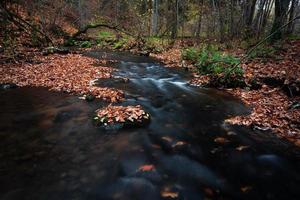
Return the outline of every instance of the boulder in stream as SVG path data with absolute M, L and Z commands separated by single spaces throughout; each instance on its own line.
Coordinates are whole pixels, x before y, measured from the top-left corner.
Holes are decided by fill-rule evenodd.
M 97 110 L 94 119 L 95 124 L 98 126 L 106 128 L 108 127 L 118 129 L 123 128 L 127 128 L 142 127 L 146 125 L 150 122 L 150 115 L 145 111 L 144 111 L 140 105 L 134 106 L 113 106 L 109 105 L 109 106 L 102 109 Z

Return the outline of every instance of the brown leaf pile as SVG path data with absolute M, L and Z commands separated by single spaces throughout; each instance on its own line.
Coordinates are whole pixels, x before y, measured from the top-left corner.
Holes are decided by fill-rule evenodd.
M 254 77 L 259 78 L 270 77 L 275 78 L 279 80 L 285 80 L 289 82 L 300 80 L 300 39 L 295 41 L 288 41 L 283 44 L 280 51 L 276 52 L 274 56 L 266 59 L 262 59 L 258 58 L 248 63 L 242 64 L 245 71 L 245 75 L 246 79 Z
M 240 89 L 236 89 L 231 91 L 230 92 L 236 96 L 240 97 L 244 102 L 253 107 L 251 115 L 245 116 L 240 116 L 236 117 L 226 120 L 228 123 L 250 126 L 258 127 L 263 130 L 267 130 L 269 129 L 283 137 L 285 137 L 296 144 L 300 145 L 300 109 L 289 109 L 289 107 L 292 103 L 292 101 L 297 99 L 297 98 L 292 99 L 287 97 L 279 88 L 271 88 L 267 86 L 263 86 L 262 89 L 258 90 L 248 91 Z M 298 101 L 300 100 L 298 97 Z
M 102 109 L 96 111 L 97 116 L 96 120 L 98 120 L 102 123 L 112 124 L 115 123 L 136 122 L 140 122 L 140 123 L 146 120 L 149 120 L 150 117 L 149 114 L 144 111 L 140 105 L 134 106 L 112 106 L 110 105 Z
M 19 64 L 12 64 L 12 63 L 0 65 L 0 83 L 14 83 L 20 86 L 32 86 L 45 87 L 55 91 L 62 91 L 77 94 L 91 94 L 98 98 L 109 101 L 115 102 L 123 99 L 123 92 L 114 89 L 97 87 L 90 85 L 90 81 L 99 78 L 110 78 L 113 70 L 107 67 L 94 67 L 95 60 L 78 54 L 58 55 L 54 54 L 55 55 L 43 56 L 36 56 L 35 60 L 38 60 L 38 64 L 23 63 Z
M 289 98 L 281 89 L 280 86 L 274 88 L 264 85 L 261 89 L 257 90 L 249 91 L 241 89 L 235 89 L 229 92 L 236 96 L 240 97 L 246 104 L 253 106 L 252 112 L 249 116 L 237 117 L 227 120 L 229 123 L 258 127 L 261 129 L 265 130 L 269 129 L 281 136 L 286 138 L 300 146 L 300 109 L 290 109 L 290 105 L 294 102 L 300 102 L 300 97 Z M 286 83 L 290 83 L 295 81 L 299 81 L 300 77 L 300 40 L 296 41 L 288 41 L 282 45 L 282 50 L 276 53 L 274 57 L 266 59 L 263 61 L 260 59 L 256 59 L 248 63 L 242 65 L 245 71 L 245 77 L 247 81 L 255 76 L 258 80 L 271 77 L 277 80 L 282 80 Z
M 164 52 L 157 54 L 151 54 L 151 57 L 153 57 L 162 62 L 168 67 L 179 67 L 181 64 L 181 53 L 180 49 L 174 48 L 172 48 Z

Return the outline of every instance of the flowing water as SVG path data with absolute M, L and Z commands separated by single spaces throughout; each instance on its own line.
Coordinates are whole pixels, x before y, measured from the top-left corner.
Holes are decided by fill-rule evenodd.
M 120 130 L 116 129 L 105 130 L 94 127 L 91 120 L 95 110 L 108 104 L 97 100 L 89 103 L 67 94 L 50 92 L 42 88 L 22 88 L 0 91 L 0 199 L 124 199 L 128 200 L 139 199 L 147 200 L 164 199 L 290 199 L 300 199 L 299 149 L 270 133 L 254 131 L 246 128 L 226 126 L 222 121 L 231 116 L 249 113 L 249 109 L 236 99 L 226 93 L 215 90 L 192 87 L 187 84 L 188 74 L 177 69 L 169 69 L 148 58 L 133 56 L 127 54 L 106 53 L 94 51 L 87 54 L 91 57 L 117 59 L 115 76 L 130 78 L 128 84 L 118 80 L 100 80 L 98 85 L 123 89 L 126 93 L 126 101 L 121 105 L 142 105 L 151 115 L 151 123 L 145 128 Z M 224 143 L 221 138 L 225 138 L 228 142 Z

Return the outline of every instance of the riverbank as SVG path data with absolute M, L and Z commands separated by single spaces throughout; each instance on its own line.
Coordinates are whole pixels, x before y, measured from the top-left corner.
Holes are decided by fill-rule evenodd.
M 222 89 L 241 99 L 246 104 L 252 108 L 251 114 L 246 116 L 240 116 L 225 120 L 229 123 L 234 124 L 243 125 L 264 131 L 270 130 L 280 137 L 286 138 L 298 146 L 300 146 L 300 113 L 299 104 L 300 100 L 299 96 L 295 96 L 289 97 L 283 89 L 283 84 L 289 82 L 295 82 L 299 81 L 300 73 L 300 41 L 294 41 L 284 44 L 281 51 L 276 53 L 278 59 L 270 58 L 262 60 L 257 59 L 244 63 L 241 65 L 244 71 L 244 75 L 246 82 L 251 80 L 254 76 L 259 82 L 260 86 L 254 90 L 247 87 L 243 88 L 227 89 Z M 208 76 L 202 76 L 194 72 L 195 66 L 186 64 L 181 58 L 181 51 L 177 48 L 173 48 L 161 54 L 154 54 L 150 55 L 163 62 L 166 66 L 173 67 L 183 67 L 191 71 L 194 77 L 190 82 L 193 85 L 202 85 L 208 82 Z M 278 79 L 282 84 L 272 84 L 273 82 L 277 83 Z M 264 80 L 270 80 L 271 84 Z
M 13 83 L 19 86 L 30 86 L 45 87 L 55 91 L 60 91 L 80 95 L 92 95 L 97 98 L 110 102 L 116 102 L 122 100 L 124 95 L 122 91 L 105 87 L 97 87 L 93 86 L 92 81 L 99 78 L 112 78 L 112 73 L 114 69 L 110 67 L 105 67 L 101 61 L 78 54 L 73 54 L 71 53 L 66 55 L 52 54 L 45 56 L 38 52 L 34 52 L 30 62 L 22 61 L 15 63 L 4 63 L 0 65 L 0 83 Z

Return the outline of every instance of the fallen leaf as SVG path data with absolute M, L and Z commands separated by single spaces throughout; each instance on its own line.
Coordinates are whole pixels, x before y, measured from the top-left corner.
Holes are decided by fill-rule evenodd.
M 253 188 L 250 186 L 244 186 L 240 188 L 243 193 L 244 191 L 244 193 L 249 191 Z
M 153 165 L 144 165 L 140 167 L 139 167 L 138 171 L 142 171 L 143 172 L 147 171 L 151 171 L 155 170 L 155 166 Z
M 162 136 L 162 139 L 168 142 L 172 142 L 174 140 L 172 138 L 168 136 L 164 136 L 163 138 Z
M 241 151 L 245 150 L 246 149 L 250 147 L 248 146 L 240 146 L 236 148 L 236 150 Z
M 175 143 L 177 144 L 172 145 L 173 148 L 178 146 L 182 146 L 187 144 L 187 143 L 182 141 L 178 141 L 178 142 Z
M 222 137 L 218 137 L 214 139 L 214 142 L 221 144 L 229 143 L 230 141 L 227 139 Z
M 179 194 L 178 193 L 178 192 L 164 191 L 162 191 L 161 194 L 162 197 L 167 198 L 177 198 Z

